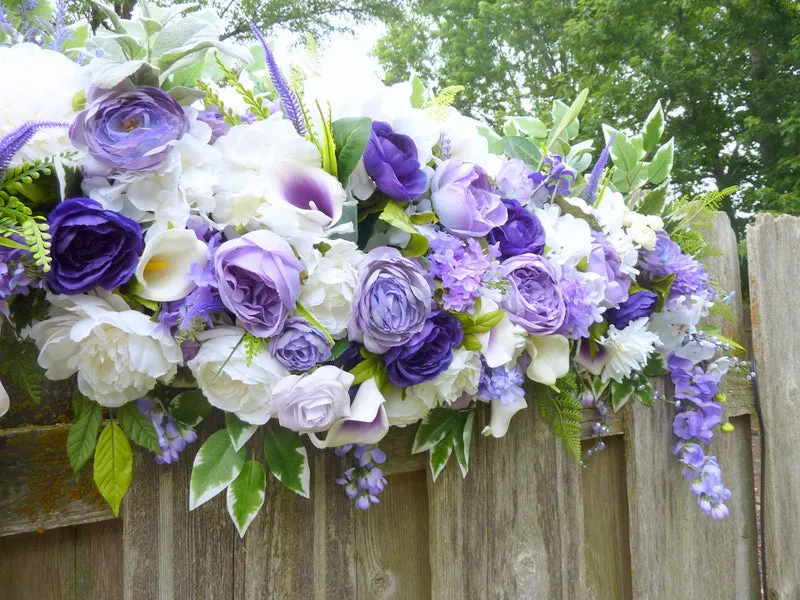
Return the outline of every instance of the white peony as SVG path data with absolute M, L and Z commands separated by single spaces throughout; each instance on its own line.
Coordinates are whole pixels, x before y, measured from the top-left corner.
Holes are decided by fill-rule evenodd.
M 352 314 L 353 294 L 357 281 L 358 267 L 364 255 L 353 242 L 338 239 L 325 241 L 331 247 L 323 254 L 315 248 L 305 262 L 308 275 L 301 290 L 299 301 L 326 329 L 331 336 L 338 338 L 346 335 L 348 323 Z
M 592 248 L 591 228 L 588 223 L 569 214 L 561 214 L 561 209 L 556 205 L 548 205 L 544 208 L 537 208 L 533 211 L 539 219 L 545 231 L 547 250 L 546 258 L 559 265 L 575 266 L 583 259 L 588 257 Z
M 460 348 L 453 351 L 453 359 L 448 369 L 432 380 L 406 388 L 405 401 L 410 401 L 426 406 L 429 410 L 440 404 L 450 404 L 456 401 L 463 394 L 473 395 L 477 393 L 482 371 L 482 365 L 479 353 Z
M 73 98 L 85 89 L 88 78 L 85 69 L 58 52 L 43 49 L 33 43 L 22 43 L 7 47 L 0 47 L 0 78 L 4 83 L 0 88 L 0 138 L 14 130 L 27 121 L 49 121 L 71 123 L 76 113 L 73 107 Z M 44 128 L 18 153 L 12 165 L 39 159 L 73 149 L 68 137 L 68 128 Z
M 620 382 L 629 376 L 635 370 L 639 370 L 645 366 L 649 356 L 660 344 L 659 337 L 647 329 L 649 318 L 643 317 L 629 323 L 624 329 L 617 329 L 614 325 L 610 325 L 606 335 L 598 341 L 609 354 L 601 375 L 602 381 L 606 382 L 610 379 Z
M 196 337 L 202 344 L 198 353 L 188 364 L 201 390 L 211 405 L 224 411 L 234 413 L 242 420 L 255 425 L 261 425 L 267 422 L 274 412 L 273 403 L 273 389 L 288 373 L 273 357 L 269 352 L 262 352 L 255 356 L 248 367 L 244 345 L 239 343 L 245 331 L 235 327 L 218 327 L 200 334 Z
M 78 387 L 84 395 L 104 406 L 117 407 L 143 396 L 155 386 L 157 380 L 168 381 L 173 377 L 182 358 L 180 349 L 174 340 L 147 316 L 130 308 L 120 296 L 98 291 L 98 295 L 52 296 L 48 298 L 53 308 L 50 318 L 37 324 L 29 332 L 40 351 L 38 362 L 46 371 L 47 377 L 54 380 L 66 379 L 77 372 Z

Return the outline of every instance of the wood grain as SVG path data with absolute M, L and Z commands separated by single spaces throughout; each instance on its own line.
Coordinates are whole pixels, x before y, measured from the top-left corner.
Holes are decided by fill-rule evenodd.
M 757 366 L 757 383 L 762 410 L 766 450 L 761 462 L 765 474 L 764 491 L 764 542 L 769 600 L 788 600 L 800 597 L 800 558 L 797 551 L 800 540 L 800 503 L 796 500 L 800 485 L 800 447 L 797 443 L 797 433 L 800 429 L 800 371 L 796 365 L 800 353 L 800 305 L 797 292 L 800 270 L 797 254 L 800 243 L 800 219 L 788 216 L 763 215 L 757 217 L 755 225 L 748 229 L 748 244 L 753 350 Z

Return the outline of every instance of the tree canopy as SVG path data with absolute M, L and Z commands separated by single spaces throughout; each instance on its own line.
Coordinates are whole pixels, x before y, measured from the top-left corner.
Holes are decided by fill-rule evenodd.
M 438 86 L 461 84 L 467 89 L 456 103 L 462 110 L 500 125 L 508 114 L 547 114 L 554 98 L 570 100 L 585 86 L 592 93 L 582 118 L 584 131 L 599 131 L 600 119 L 628 126 L 640 122 L 659 98 L 668 116 L 667 136 L 675 136 L 678 149 L 672 178 L 683 194 L 711 184 L 721 189 L 736 184 L 742 188 L 726 209 L 740 218 L 760 209 L 800 213 L 800 3 L 793 0 L 530 0 L 515 2 L 495 0 L 404 0 L 402 17 L 388 19 L 388 31 L 376 49 L 389 81 L 403 80 L 414 72 Z

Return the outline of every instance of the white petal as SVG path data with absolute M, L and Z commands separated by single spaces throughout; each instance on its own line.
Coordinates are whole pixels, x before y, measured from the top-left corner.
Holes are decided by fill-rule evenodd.
M 527 402 L 523 399 L 521 399 L 504 407 L 500 400 L 492 400 L 491 405 L 491 413 L 490 424 L 482 429 L 482 435 L 487 436 L 492 436 L 496 438 L 502 438 L 507 432 L 511 418 L 518 412 L 527 407 Z
M 10 404 L 10 398 L 1 381 L 0 382 L 0 416 L 2 416 L 8 411 Z
M 557 379 L 566 375 L 569 370 L 569 341 L 562 335 L 551 335 L 540 337 L 530 337 L 527 346 L 527 350 L 531 358 L 531 362 L 526 372 L 529 379 L 550 386 L 555 384 Z
M 325 440 L 321 440 L 313 433 L 309 434 L 309 438 L 316 447 L 321 448 L 335 447 L 347 444 L 367 444 L 376 443 L 382 439 L 388 431 L 389 425 L 387 416 L 383 405 L 386 400 L 372 377 L 361 384 L 351 407 L 351 412 L 350 416 L 333 424 L 329 430 Z
M 206 265 L 208 258 L 208 249 L 205 243 L 198 239 L 193 231 L 184 229 L 170 229 L 162 232 L 151 238 L 147 243 L 136 270 L 136 278 L 143 288 L 138 294 L 142 298 L 155 301 L 172 301 L 182 299 L 193 289 L 195 284 L 187 277 L 192 264 L 197 263 L 201 268 Z

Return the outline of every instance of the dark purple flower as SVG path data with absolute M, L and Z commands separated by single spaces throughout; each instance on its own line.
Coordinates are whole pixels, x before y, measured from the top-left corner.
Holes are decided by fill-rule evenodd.
M 501 264 L 501 268 L 510 285 L 502 305 L 508 312 L 509 319 L 522 327 L 530 334 L 540 336 L 556 333 L 563 324 L 566 314 L 566 309 L 560 284 L 561 275 L 560 269 L 541 256 L 533 254 L 525 254 L 507 259 Z
M 88 153 L 96 164 L 90 165 L 88 170 L 94 174 L 106 175 L 111 171 L 150 171 L 159 168 L 171 149 L 189 129 L 189 120 L 180 104 L 163 90 L 153 87 L 136 88 L 128 81 L 111 90 L 91 87 L 87 95 L 88 107 L 78 114 L 70 129 L 70 139 L 77 148 Z
M 86 198 L 73 198 L 61 202 L 50 214 L 48 220 L 50 226 L 52 263 L 47 278 L 50 287 L 55 293 L 78 294 L 90 291 L 98 286 L 108 290 L 116 288 L 128 281 L 136 269 L 143 244 L 140 226 L 134 221 L 113 211 L 103 209 L 99 202 Z
M 363 154 L 364 165 L 368 174 L 375 182 L 379 190 L 391 198 L 399 201 L 408 202 L 421 195 L 427 189 L 427 175 L 421 168 L 415 143 L 409 136 L 394 132 L 389 124 L 381 121 L 373 121 L 371 134 Z
M 392 348 L 384 355 L 387 372 L 392 383 L 399 387 L 407 387 L 431 380 L 447 369 L 452 361 L 454 348 L 460 345 L 463 339 L 463 330 L 459 321 L 447 312 L 434 311 L 427 320 L 422 330 L 410 339 L 405 345 Z
M 598 232 L 592 232 L 593 240 L 592 249 L 588 258 L 588 271 L 602 276 L 606 281 L 605 301 L 612 306 L 617 306 L 628 298 L 631 278 L 620 271 L 621 263 L 616 251 L 604 235 Z
M 542 254 L 545 246 L 545 231 L 538 217 L 523 207 L 516 199 L 502 199 L 503 203 L 506 207 L 508 215 L 506 223 L 490 231 L 487 237 L 490 244 L 498 244 L 503 259 L 525 253 Z
M 641 290 L 630 295 L 626 301 L 620 304 L 619 308 L 613 308 L 606 311 L 606 316 L 609 323 L 613 325 L 618 329 L 622 329 L 633 321 L 643 317 L 649 317 L 655 311 L 658 298 L 657 294 L 648 290 Z
M 332 345 L 324 333 L 301 317 L 291 317 L 287 322 L 282 332 L 270 340 L 269 350 L 280 364 L 290 371 L 306 371 L 318 364 L 326 361 L 331 357 Z

